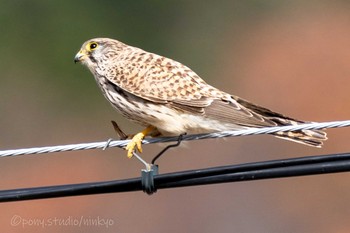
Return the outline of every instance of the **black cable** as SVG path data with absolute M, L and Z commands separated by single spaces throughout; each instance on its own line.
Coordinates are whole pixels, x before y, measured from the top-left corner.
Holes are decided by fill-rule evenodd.
M 334 154 L 318 156 L 313 156 L 251 163 L 193 170 L 156 175 L 154 177 L 154 184 L 156 189 L 160 189 L 222 183 L 255 180 L 277 178 L 342 172 L 350 171 L 350 153 Z M 42 187 L 8 190 L 0 191 L 0 202 L 4 202 L 26 200 L 72 196 L 136 191 L 143 190 L 141 178 L 133 178 L 131 179 L 89 183 Z

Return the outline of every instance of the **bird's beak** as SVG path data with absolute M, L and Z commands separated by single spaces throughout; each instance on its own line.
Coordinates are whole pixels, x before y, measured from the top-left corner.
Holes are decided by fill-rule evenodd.
M 80 62 L 85 59 L 86 55 L 83 51 L 84 50 L 80 50 L 76 55 L 74 59 L 74 61 L 75 63 Z

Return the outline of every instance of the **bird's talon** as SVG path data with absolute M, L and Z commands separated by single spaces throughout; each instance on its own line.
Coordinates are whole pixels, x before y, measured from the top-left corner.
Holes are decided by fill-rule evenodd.
M 127 156 L 129 159 L 132 158 L 133 154 L 133 150 L 128 150 L 127 155 Z
M 136 145 L 139 152 L 142 153 L 142 151 L 141 140 L 136 142 L 138 143 Z
M 141 154 L 142 152 L 142 141 L 145 136 L 143 132 L 136 134 L 128 144 L 125 148 L 127 151 L 127 157 L 130 158 L 133 156 L 133 152 L 134 152 L 136 148 Z

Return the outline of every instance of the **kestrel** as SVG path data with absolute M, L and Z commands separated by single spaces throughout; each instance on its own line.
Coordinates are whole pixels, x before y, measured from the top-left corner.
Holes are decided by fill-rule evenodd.
M 206 133 L 230 130 L 240 130 L 250 128 L 292 125 L 300 124 L 305 122 L 288 117 L 247 101 L 241 98 L 222 91 L 208 84 L 188 67 L 174 60 L 127 45 L 117 40 L 106 38 L 95 38 L 85 42 L 75 57 L 74 61 L 86 65 L 92 73 L 98 85 L 107 99 L 122 115 L 130 120 L 146 127 L 142 132 L 136 134 L 126 148 L 128 157 L 131 158 L 136 147 L 142 153 L 141 142 L 146 135 L 156 136 L 177 136 L 185 133 L 190 134 Z M 302 130 L 291 132 L 276 132 L 274 136 L 311 146 L 322 147 L 322 141 L 327 139 L 325 132 L 318 130 Z

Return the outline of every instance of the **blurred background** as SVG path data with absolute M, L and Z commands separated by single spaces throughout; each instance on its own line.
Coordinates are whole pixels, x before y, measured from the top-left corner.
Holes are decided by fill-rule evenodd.
M 116 136 L 109 120 L 116 120 L 127 133 L 134 133 L 142 128 L 122 118 L 103 97 L 90 72 L 80 65 L 74 65 L 73 59 L 83 42 L 93 37 L 109 37 L 179 61 L 190 67 L 209 83 L 221 89 L 292 117 L 313 121 L 350 120 L 350 29 L 350 1 L 300 1 L 259 0 L 237 1 L 162 1 L 158 0 L 132 1 L 4 1 L 0 1 L 0 66 L 1 74 L 0 97 L 0 150 L 101 141 Z M 290 232 L 349 232 L 350 196 L 350 173 L 269 180 L 162 190 L 151 196 L 138 192 L 63 198 L 6 203 L 1 203 L 0 224 L 3 232 L 140 232 L 261 232 L 265 233 Z M 127 159 L 125 150 L 115 149 L 97 150 L 0 158 L 0 190 L 30 187 L 122 179 L 139 176 L 142 165 L 134 159 Z M 159 161 L 161 173 L 223 165 L 350 151 L 349 139 L 350 129 L 328 129 L 329 138 L 323 149 L 312 148 L 267 136 L 256 136 L 188 142 L 186 146 L 168 151 Z M 110 225 L 88 226 L 77 226 L 68 221 L 81 218 L 109 220 Z M 143 157 L 148 160 L 163 148 L 161 144 L 144 146 Z M 54 219 L 69 222 L 50 226 L 38 226 L 32 222 L 39 219 L 47 222 Z M 10 221 L 16 216 L 23 221 L 15 227 Z

